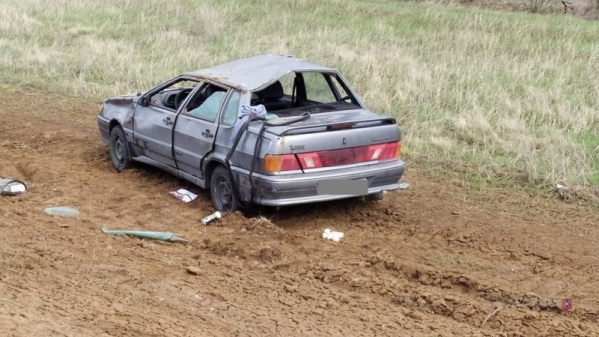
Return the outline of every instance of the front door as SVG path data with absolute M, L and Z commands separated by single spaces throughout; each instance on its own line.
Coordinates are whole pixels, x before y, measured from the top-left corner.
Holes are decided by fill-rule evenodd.
M 177 118 L 174 130 L 174 147 L 175 157 L 178 168 L 187 173 L 198 178 L 202 176 L 200 163 L 203 157 L 211 150 L 216 137 L 218 126 L 218 117 L 224 101 L 227 95 L 227 89 L 208 83 L 204 83 L 200 89 L 195 93 L 196 97 L 192 97 L 188 102 L 194 102 L 193 106 L 185 107 Z
M 150 158 L 168 166 L 175 167 L 175 163 L 172 152 L 172 135 L 175 119 L 181 104 L 193 89 L 193 86 L 199 82 L 183 78 L 180 78 L 148 97 L 148 102 L 145 106 L 140 105 L 136 108 L 133 121 L 134 125 L 134 141 L 140 148 L 142 154 Z

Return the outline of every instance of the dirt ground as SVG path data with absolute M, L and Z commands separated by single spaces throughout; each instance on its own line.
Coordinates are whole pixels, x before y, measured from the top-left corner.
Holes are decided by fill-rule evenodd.
M 204 228 L 198 220 L 214 211 L 206 193 L 155 169 L 141 166 L 117 175 L 112 169 L 107 146 L 100 141 L 95 118 L 100 106 L 61 96 L 4 89 L 0 109 L 0 176 L 24 179 L 31 187 L 23 196 L 0 197 L 0 336 L 473 336 L 599 336 L 599 282 L 596 246 L 599 236 L 598 215 L 589 208 L 511 190 L 476 193 L 454 184 L 420 174 L 410 165 L 404 181 L 411 183 L 408 190 L 388 194 L 382 202 L 345 201 L 267 211 L 268 221 L 232 214 Z M 103 225 L 110 229 L 143 229 L 175 232 L 190 243 L 170 243 L 112 236 L 101 231 Z M 74 206 L 82 212 L 77 218 L 54 217 L 43 212 L 46 206 Z M 183 186 L 201 194 L 195 202 L 185 205 L 167 193 Z M 320 238 L 326 226 L 345 232 L 345 238 L 337 243 Z M 561 309 L 561 298 L 572 298 L 573 308 L 569 313 Z

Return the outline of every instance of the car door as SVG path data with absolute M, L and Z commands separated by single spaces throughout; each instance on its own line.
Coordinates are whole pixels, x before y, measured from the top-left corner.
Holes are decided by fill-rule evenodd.
M 198 106 L 188 111 L 188 108 L 183 109 L 177 118 L 174 130 L 173 140 L 176 163 L 179 169 L 195 177 L 201 177 L 201 168 L 200 164 L 202 159 L 212 148 L 218 128 L 218 117 L 228 93 L 224 87 L 217 86 L 213 84 L 206 83 L 196 92 L 199 97 L 190 99 L 189 102 L 197 102 Z
M 141 104 L 136 108 L 133 121 L 134 127 L 134 141 L 140 148 L 142 154 L 161 163 L 172 167 L 176 167 L 175 161 L 173 157 L 172 146 L 172 135 L 174 124 L 178 109 L 177 103 L 180 103 L 193 89 L 193 85 L 199 82 L 185 78 L 178 78 L 153 92 L 147 98 L 147 104 Z

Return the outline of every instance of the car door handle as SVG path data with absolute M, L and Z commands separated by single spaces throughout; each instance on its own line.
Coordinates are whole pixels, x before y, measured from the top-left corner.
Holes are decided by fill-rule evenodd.
M 163 121 L 166 125 L 170 125 L 173 124 L 173 123 L 170 118 L 171 117 L 165 117 L 167 118 L 163 119 Z
M 210 133 L 210 131 L 211 130 L 207 129 L 206 130 L 202 132 L 202 136 L 210 138 L 214 137 L 214 135 Z

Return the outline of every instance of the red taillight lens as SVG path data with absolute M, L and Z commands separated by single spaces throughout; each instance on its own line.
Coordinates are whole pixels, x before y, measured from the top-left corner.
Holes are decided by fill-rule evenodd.
M 301 170 L 300 166 L 294 154 L 288 154 L 286 155 L 266 155 L 264 161 L 264 167 L 266 171 L 271 172 L 291 171 L 296 170 Z
M 367 162 L 381 160 L 389 160 L 398 158 L 401 150 L 401 142 L 393 142 L 389 143 L 379 144 L 368 146 L 344 149 L 305 153 L 297 154 L 298 159 L 302 169 L 309 169 L 325 167 L 348 165 L 363 162 Z
M 323 167 L 319 154 L 320 153 L 313 152 L 311 153 L 306 153 L 298 154 L 298 157 L 301 167 L 305 169 L 316 168 Z
M 383 151 L 382 156 L 379 160 L 395 159 L 395 158 L 399 157 L 400 149 L 400 143 L 398 142 L 392 142 L 394 143 L 389 143 L 385 144 L 385 147 Z

